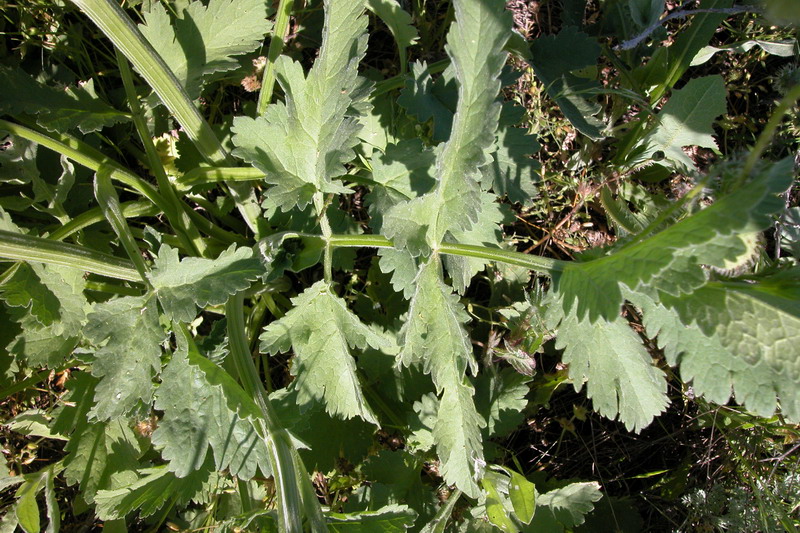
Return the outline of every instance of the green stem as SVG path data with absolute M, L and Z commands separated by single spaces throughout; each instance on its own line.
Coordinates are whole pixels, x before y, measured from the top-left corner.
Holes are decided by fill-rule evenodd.
M 222 182 L 245 181 L 256 181 L 263 180 L 265 176 L 263 172 L 253 167 L 196 167 L 178 178 L 175 184 L 179 191 L 183 192 L 192 189 L 193 187 L 212 184 Z
M 285 45 L 285 40 L 288 34 L 290 16 L 293 8 L 293 0 L 280 0 L 275 23 L 271 37 L 267 57 L 267 61 L 262 79 L 262 85 L 260 90 L 257 111 L 258 115 L 263 115 L 271 101 L 274 89 L 275 79 L 275 63 L 280 55 Z
M 329 220 L 327 216 L 327 205 L 322 192 L 316 192 L 313 197 L 314 205 L 319 217 L 320 225 L 322 232 L 322 238 L 325 243 L 323 263 L 323 273 L 325 281 L 330 284 L 332 280 L 332 258 L 333 246 L 330 239 L 332 235 L 332 232 Z
M 169 205 L 169 209 L 163 212 L 174 229 L 184 248 L 192 255 L 204 255 L 206 249 L 198 231 L 191 223 L 185 211 L 186 207 L 177 196 L 154 145 L 146 125 L 143 111 L 139 103 L 133 81 L 133 76 L 128 62 L 117 48 L 116 53 L 119 68 L 134 124 L 143 146 L 149 167 L 155 176 L 158 184 L 159 190 Z
M 97 207 L 89 210 L 77 216 L 69 222 L 59 227 L 50 234 L 48 238 L 54 240 L 62 240 L 83 229 L 96 223 L 106 220 L 102 212 L 101 208 Z M 133 201 L 120 204 L 122 215 L 126 218 L 133 218 L 145 216 L 152 216 L 158 214 L 159 210 L 151 204 L 143 201 Z
M 303 510 L 311 503 L 304 501 L 304 492 L 303 483 L 310 484 L 310 480 L 306 479 L 305 469 L 298 469 L 299 456 L 286 429 L 282 426 L 271 404 L 261 379 L 255 367 L 249 348 L 249 344 L 245 328 L 243 308 L 243 294 L 239 293 L 229 299 L 226 305 L 226 314 L 230 354 L 244 390 L 253 397 L 262 414 L 261 422 L 272 468 L 276 488 L 279 531 L 286 533 L 299 533 L 303 531 L 302 520 Z
M 106 166 L 96 172 L 94 184 L 95 196 L 104 214 L 140 275 L 142 280 L 149 287 L 147 275 L 148 268 L 143 259 L 139 248 L 122 213 L 117 195 L 110 178 L 110 171 Z
M 16 260 L 39 262 L 77 268 L 93 273 L 126 281 L 141 282 L 142 277 L 129 261 L 110 255 L 83 247 L 43 238 L 20 234 L 0 229 L 0 257 Z
M 98 171 L 102 165 L 110 168 L 111 178 L 130 187 L 149 200 L 163 211 L 169 208 L 168 204 L 155 188 L 100 152 L 79 140 L 64 134 L 56 134 L 46 135 L 27 127 L 0 119 L 0 129 L 48 148 L 91 170 Z

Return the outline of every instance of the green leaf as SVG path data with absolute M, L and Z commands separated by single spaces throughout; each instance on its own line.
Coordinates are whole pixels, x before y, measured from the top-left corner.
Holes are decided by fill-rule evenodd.
M 157 2 L 151 4 L 150 10 L 143 15 L 145 23 L 139 26 L 141 32 L 159 53 L 193 100 L 199 97 L 203 87 L 215 74 L 239 68 L 237 57 L 253 51 L 260 46 L 264 37 L 271 29 L 271 24 L 267 19 L 266 3 L 259 0 L 210 0 L 207 6 L 202 2 L 188 2 L 179 12 L 174 24 L 163 5 Z
M 476 482 L 481 477 L 484 464 L 482 440 L 480 430 L 487 424 L 477 411 L 473 400 L 474 390 L 464 376 L 468 366 L 476 373 L 477 366 L 473 357 L 471 343 L 463 325 L 470 319 L 454 293 L 441 279 L 441 268 L 438 256 L 433 256 L 419 271 L 408 314 L 409 318 L 401 332 L 402 349 L 398 355 L 398 362 L 407 366 L 413 363 L 422 362 L 425 373 L 430 373 L 438 393 L 442 395 L 439 403 L 433 435 L 438 455 L 443 463 L 442 473 L 447 483 L 456 485 L 471 497 L 476 497 L 480 490 Z
M 293 385 L 298 391 L 297 401 L 302 405 L 312 401 L 323 401 L 329 414 L 347 419 L 357 416 L 377 425 L 376 417 L 363 395 L 350 348 L 364 349 L 368 346 L 379 348 L 387 344 L 385 340 L 369 327 L 363 324 L 347 307 L 344 301 L 336 296 L 326 282 L 320 281 L 292 300 L 293 307 L 283 318 L 268 325 L 260 337 L 261 350 L 273 354 L 294 348 L 295 356 L 292 372 L 297 378 Z
M 179 478 L 165 466 L 158 466 L 137 471 L 138 479 L 129 485 L 111 490 L 99 490 L 95 496 L 96 510 L 97 515 L 102 521 L 120 519 L 137 510 L 142 518 L 153 515 L 168 502 L 173 502 L 178 505 L 186 504 L 198 491 L 198 487 L 202 486 L 210 474 L 208 469 L 198 470 L 183 478 Z
M 743 355 L 726 348 L 716 334 L 706 335 L 696 324 L 684 325 L 679 314 L 672 309 L 668 309 L 642 294 L 638 294 L 631 299 L 643 310 L 643 322 L 650 337 L 657 337 L 658 344 L 663 350 L 668 363 L 680 366 L 680 374 L 685 383 L 690 383 L 696 395 L 702 395 L 708 400 L 721 405 L 727 404 L 733 391 L 737 401 L 751 412 L 764 417 L 772 416 L 778 404 L 776 396 L 780 399 L 782 413 L 793 419 L 800 419 L 800 386 L 784 372 L 775 369 L 764 358 L 752 365 L 746 361 Z M 703 308 L 705 302 L 695 300 L 694 295 L 689 295 L 684 305 L 699 305 Z
M 517 527 L 509 516 L 508 512 L 505 507 L 503 499 L 493 481 L 494 477 L 502 477 L 493 473 L 493 475 L 487 474 L 481 481 L 485 493 L 486 501 L 485 499 L 486 511 L 489 521 L 499 529 L 505 533 L 516 533 Z
M 358 74 L 358 65 L 366 50 L 366 20 L 363 0 L 343 2 L 330 0 L 326 2 L 324 38 L 320 54 L 307 77 L 301 65 L 283 56 L 277 61 L 278 79 L 286 94 L 285 103 L 271 104 L 265 113 L 254 120 L 247 117 L 235 117 L 233 142 L 237 147 L 232 153 L 265 172 L 267 182 L 276 186 L 269 190 L 271 198 L 285 211 L 295 206 L 306 207 L 315 192 L 348 194 L 352 190 L 332 180 L 346 174 L 345 163 L 353 159 L 359 125 L 357 112 L 352 106 L 363 102 L 365 95 Z
M 531 42 L 532 62 L 535 73 L 543 84 L 548 95 L 555 100 L 565 117 L 583 134 L 593 139 L 603 138 L 600 129 L 603 125 L 595 116 L 601 107 L 584 96 L 600 86 L 597 82 L 576 76 L 574 72 L 596 65 L 601 50 L 595 39 L 580 31 L 576 27 L 568 26 L 557 35 L 541 37 Z
M 49 521 L 45 533 L 59 533 L 61 521 L 60 511 L 56 494 L 54 488 L 54 479 L 57 467 L 53 465 L 46 469 L 44 495 L 45 493 L 45 505 Z
M 418 34 L 416 29 L 412 24 L 412 19 L 410 14 L 401 7 L 397 0 L 367 0 L 367 8 L 374 12 L 387 26 L 394 37 L 397 44 L 400 60 L 401 68 L 405 68 L 407 61 L 407 48 L 415 44 L 418 39 Z
M 478 411 L 487 421 L 485 432 L 486 437 L 504 436 L 522 423 L 525 417 L 524 410 L 528 403 L 525 397 L 529 391 L 528 383 L 530 378 L 509 368 L 505 368 L 497 372 L 485 372 L 479 375 L 475 384 L 475 400 Z
M 656 116 L 657 123 L 654 129 L 642 139 L 641 144 L 645 149 L 631 165 L 639 161 L 651 159 L 658 152 L 679 169 L 694 169 L 694 164 L 681 148 L 685 146 L 698 146 L 717 150 L 717 144 L 713 137 L 714 131 L 712 127 L 715 118 L 726 112 L 726 93 L 723 78 L 717 75 L 692 79 L 681 89 L 673 91 L 672 96 Z
M 84 134 L 99 131 L 104 127 L 129 120 L 128 115 L 107 105 L 96 95 L 92 79 L 79 87 L 70 87 L 63 91 L 40 83 L 21 70 L 0 65 L 0 84 L 5 88 L 0 95 L 0 114 L 16 115 L 22 113 L 37 114 L 37 124 L 48 130 L 64 133 L 77 127 Z
M 529 524 L 534 516 L 537 502 L 537 492 L 534 485 L 523 476 L 517 472 L 512 470 L 506 469 L 511 477 L 509 484 L 509 495 L 516 517 L 524 524 Z
M 599 484 L 592 482 L 588 483 L 572 483 L 561 488 L 554 489 L 538 496 L 536 513 L 530 525 L 522 531 L 529 532 L 540 531 L 536 524 L 541 520 L 547 523 L 553 520 L 567 528 L 572 528 L 583 523 L 585 515 L 592 511 L 594 507 L 593 503 L 598 501 L 602 497 Z
M 328 527 L 330 531 L 337 533 L 394 533 L 406 531 L 413 525 L 417 515 L 414 511 L 409 509 L 404 505 L 389 505 L 375 511 L 367 511 L 346 514 L 332 513 L 328 514 Z
M 159 323 L 158 311 L 155 300 L 138 297 L 123 297 L 96 305 L 88 320 L 84 335 L 97 348 L 91 374 L 101 379 L 96 388 L 96 403 L 91 413 L 102 421 L 128 414 L 142 403 L 149 405 L 152 399 L 154 387 L 153 378 L 161 369 L 161 343 L 166 337 Z
M 179 331 L 176 333 L 178 348 L 161 375 L 161 384 L 156 394 L 155 407 L 165 413 L 152 437 L 153 444 L 161 449 L 162 456 L 169 461 L 168 469 L 181 479 L 203 467 L 209 446 L 213 451 L 216 469 L 220 471 L 225 470 L 242 479 L 251 479 L 259 468 L 265 476 L 271 476 L 266 445 L 257 428 L 257 416 L 253 402 L 224 371 L 200 355 L 192 341 Z M 244 396 L 245 401 L 239 401 Z
M 40 486 L 43 480 L 41 475 L 37 473 L 32 478 L 27 480 L 20 486 L 15 495 L 17 499 L 15 507 L 15 514 L 21 528 L 27 533 L 39 533 L 41 529 L 40 513 L 36 499 L 37 494 L 41 487 Z
M 771 215 L 784 208 L 784 203 L 776 194 L 786 190 L 791 182 L 791 161 L 787 159 L 770 166 L 751 182 L 716 201 L 710 206 L 648 237 L 622 243 L 605 255 L 589 261 L 568 263 L 562 272 L 553 276 L 554 287 L 563 295 L 564 309 L 569 310 L 577 301 L 577 316 L 582 317 L 588 314 L 591 320 L 601 317 L 612 321 L 618 314 L 623 301 L 621 286 L 625 286 L 635 292 L 641 288 L 653 288 L 675 295 L 689 292 L 705 283 L 707 274 L 701 265 L 722 266 L 725 261 L 737 258 L 747 249 L 746 244 L 738 235 L 760 231 L 772 224 Z
M 496 150 L 492 155 L 492 161 L 482 168 L 484 186 L 491 189 L 499 196 L 507 196 L 510 201 L 525 206 L 530 205 L 537 191 L 535 183 L 539 181 L 539 173 L 540 165 L 538 161 L 528 156 L 537 152 L 541 148 L 533 136 L 527 134 L 526 129 L 507 126 L 499 129 L 497 133 Z
M 30 313 L 23 313 L 21 308 L 12 309 L 11 314 L 20 323 L 22 330 L 8 346 L 9 352 L 23 359 L 31 366 L 59 366 L 78 344 L 79 333 L 86 321 L 88 304 L 83 294 L 85 286 L 84 272 L 80 270 L 56 265 L 45 265 L 37 263 L 23 264 L 11 280 L 12 293 L 11 297 L 12 303 L 23 303 L 25 298 L 30 298 Z
M 581 389 L 585 380 L 587 384 L 587 395 L 593 402 L 594 410 L 613 420 L 618 416 L 627 429 L 638 433 L 651 422 L 654 417 L 663 412 L 668 404 L 666 375 L 656 367 L 640 339 L 623 318 L 617 317 L 611 320 L 599 320 L 593 323 L 586 319 L 578 319 L 573 311 L 562 319 L 556 339 L 556 348 L 565 350 L 562 361 L 569 366 L 569 375 L 577 392 Z
M 88 422 L 84 420 L 80 424 L 66 445 L 65 450 L 69 454 L 64 458 L 65 478 L 69 484 L 79 483 L 82 496 L 87 503 L 93 503 L 95 495 L 99 489 L 109 488 L 113 477 L 123 473 L 131 473 L 137 469 L 139 459 L 143 452 L 141 444 L 128 426 L 127 421 L 115 420 L 108 422 Z
M 503 49 L 511 33 L 510 15 L 502 3 L 473 0 L 454 2 L 456 18 L 448 34 L 447 52 L 450 56 L 459 88 L 459 98 L 449 140 L 436 148 L 436 187 L 430 193 L 394 207 L 385 214 L 384 231 L 399 249 L 405 248 L 414 255 L 427 255 L 441 242 L 448 231 L 469 229 L 477 221 L 481 206 L 478 180 L 481 168 L 488 160 L 498 123 L 501 106 L 496 100 L 500 87 L 500 73 L 507 57 Z
M 454 77 L 454 71 L 452 67 L 445 69 L 439 77 L 434 80 L 425 62 L 415 61 L 412 65 L 412 72 L 397 100 L 398 104 L 405 109 L 407 113 L 421 123 L 425 123 L 432 120 L 433 128 L 432 137 L 434 141 L 446 141 L 450 134 L 453 122 L 453 117 L 457 107 L 457 98 L 456 81 Z
M 219 305 L 225 303 L 230 296 L 249 287 L 252 282 L 265 273 L 259 258 L 255 257 L 251 248 L 231 246 L 214 260 L 192 257 L 188 257 L 179 261 L 178 251 L 162 244 L 151 271 L 148 276 L 166 314 L 173 320 L 181 322 L 190 322 L 197 316 L 197 307 L 203 308 L 207 305 Z
M 662 304 L 675 309 L 684 324 L 696 323 L 706 337 L 713 337 L 724 350 L 745 362 L 746 366 L 738 368 L 736 373 L 747 372 L 748 368 L 764 363 L 773 371 L 773 387 L 777 390 L 789 391 L 796 390 L 800 380 L 800 368 L 797 345 L 800 338 L 800 282 L 795 271 L 792 276 L 784 274 L 761 280 L 757 283 L 737 282 L 711 282 L 688 295 L 680 297 L 662 296 Z M 800 398 L 796 393 L 786 398 L 787 405 L 798 405 Z M 738 380 L 746 380 L 750 376 L 742 375 Z

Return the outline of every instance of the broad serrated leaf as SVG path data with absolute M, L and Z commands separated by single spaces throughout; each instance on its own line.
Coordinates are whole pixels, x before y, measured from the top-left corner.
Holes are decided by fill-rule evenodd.
M 209 445 L 212 449 L 217 470 L 227 470 L 233 475 L 243 479 L 251 479 L 259 468 L 265 476 L 271 475 L 265 441 L 256 429 L 257 411 L 252 402 L 229 375 L 199 354 L 192 341 L 179 331 L 176 335 L 179 347 L 161 375 L 161 384 L 156 394 L 155 407 L 165 413 L 152 437 L 153 444 L 161 449 L 162 456 L 169 461 L 169 469 L 180 479 L 203 467 Z
M 358 140 L 356 135 L 360 126 L 354 104 L 362 105 L 365 95 L 363 83 L 358 77 L 358 65 L 366 50 L 366 27 L 368 19 L 364 13 L 364 0 L 339 1 L 329 0 L 325 2 L 325 27 L 322 47 L 319 57 L 306 77 L 301 65 L 283 56 L 277 62 L 278 80 L 286 93 L 285 102 L 272 104 L 265 114 L 255 119 L 235 117 L 233 129 L 234 154 L 265 172 L 267 183 L 275 185 L 270 191 L 270 197 L 284 210 L 306 206 L 315 192 L 345 194 L 353 191 L 332 180 L 347 173 L 343 165 L 355 156 L 353 149 Z
M 0 295 L 7 305 L 14 307 L 20 307 L 24 309 L 43 326 L 51 324 L 61 316 L 60 302 L 57 297 L 38 276 L 30 265 L 22 262 L 13 274 L 0 288 Z
M 29 113 L 38 115 L 38 124 L 47 130 L 64 133 L 77 127 L 83 134 L 98 131 L 104 127 L 129 120 L 129 116 L 105 104 L 95 93 L 92 79 L 81 87 L 72 87 L 61 90 L 40 83 L 21 70 L 0 65 L 0 84 L 4 89 L 0 95 L 0 113 L 7 114 Z
M 138 511 L 139 516 L 143 518 L 153 515 L 169 501 L 176 505 L 182 505 L 186 503 L 197 493 L 197 489 L 208 478 L 210 473 L 209 469 L 196 471 L 184 478 L 179 478 L 165 466 L 159 466 L 136 471 L 138 479 L 132 483 L 123 487 L 110 490 L 98 490 L 94 498 L 97 516 L 102 520 L 112 520 L 124 518 L 134 511 Z
M 179 13 L 174 23 L 162 4 L 158 2 L 152 3 L 149 11 L 144 14 L 144 23 L 138 27 L 142 33 L 159 53 L 193 100 L 200 96 L 203 86 L 214 74 L 233 70 L 239 67 L 236 57 L 253 51 L 261 44 L 264 36 L 271 28 L 271 24 L 266 18 L 266 4 L 260 0 L 210 0 L 207 5 L 198 1 L 188 3 Z
M 197 307 L 203 308 L 207 305 L 219 305 L 225 303 L 229 297 L 249 287 L 252 281 L 264 274 L 264 268 L 258 258 L 254 256 L 252 249 L 243 247 L 237 249 L 233 245 L 213 260 L 193 257 L 188 257 L 179 261 L 178 251 L 163 244 L 148 276 L 164 311 L 171 319 L 182 322 L 191 322 L 197 314 Z
M 142 403 L 149 405 L 152 399 L 154 388 L 153 379 L 161 368 L 161 344 L 166 335 L 160 325 L 156 302 L 139 297 L 124 297 L 95 305 L 83 334 L 96 348 L 91 374 L 101 378 L 96 388 L 96 404 L 91 411 L 100 421 L 126 415 Z
M 350 348 L 365 349 L 368 345 L 378 349 L 387 342 L 372 329 L 362 323 L 347 307 L 344 301 L 335 295 L 328 283 L 321 280 L 292 300 L 293 307 L 283 318 L 268 325 L 260 337 L 262 350 L 269 353 L 286 352 L 293 348 L 295 356 L 292 372 L 296 379 L 293 386 L 298 390 L 297 402 L 305 404 L 313 400 L 324 402 L 328 413 L 347 419 L 358 416 L 367 421 L 377 424 L 376 417 L 363 395 Z
M 680 375 L 685 382 L 691 384 L 695 394 L 704 396 L 707 400 L 723 405 L 728 402 L 733 392 L 737 401 L 751 412 L 764 417 L 772 416 L 780 399 L 782 413 L 795 420 L 800 418 L 800 389 L 797 382 L 768 364 L 763 358 L 754 365 L 748 364 L 742 354 L 731 351 L 722 344 L 715 334 L 707 335 L 695 324 L 685 325 L 678 314 L 642 294 L 630 297 L 643 310 L 643 323 L 649 335 L 657 338 L 658 344 L 663 350 L 668 363 L 672 365 L 679 365 Z M 695 301 L 693 296 L 689 296 L 687 304 Z
M 486 188 L 490 188 L 499 196 L 507 196 L 511 202 L 519 203 L 525 206 L 530 204 L 537 191 L 535 184 L 539 179 L 539 170 L 541 166 L 538 161 L 528 156 L 537 152 L 541 147 L 533 136 L 527 134 L 526 129 L 507 126 L 499 129 L 497 133 L 496 148 L 489 163 L 482 168 L 483 175 L 481 180 Z
M 556 348 L 565 350 L 562 361 L 569 366 L 569 375 L 576 390 L 580 390 L 586 381 L 587 395 L 592 401 L 594 410 L 613 420 L 617 418 L 630 430 L 638 433 L 651 422 L 654 417 L 663 412 L 668 404 L 666 375 L 654 365 L 652 359 L 639 338 L 624 319 L 618 316 L 611 320 L 599 320 L 593 323 L 586 319 L 578 319 L 574 312 L 568 314 L 561 320 L 556 339 Z M 560 310 L 554 307 L 551 312 L 558 314 Z
M 456 110 L 458 95 L 452 66 L 446 69 L 439 77 L 434 80 L 425 62 L 415 61 L 412 65 L 411 77 L 407 81 L 396 102 L 421 123 L 425 123 L 432 120 L 433 126 L 432 140 L 439 142 L 447 140 L 451 132 L 454 114 Z
M 458 243 L 482 246 L 493 248 L 499 248 L 502 240 L 501 224 L 513 222 L 513 218 L 508 207 L 497 202 L 495 195 L 482 192 L 479 197 L 481 208 L 477 219 L 469 230 L 453 230 L 445 237 L 445 241 L 453 240 Z M 464 294 L 474 275 L 482 270 L 489 262 L 483 259 L 452 255 L 446 255 L 444 259 L 444 263 L 450 277 L 453 286 L 459 294 Z
M 473 402 L 474 390 L 464 376 L 468 367 L 474 372 L 478 369 L 473 356 L 471 343 L 464 327 L 469 318 L 457 297 L 441 278 L 441 267 L 438 256 L 433 256 L 420 270 L 417 276 L 415 289 L 408 313 L 409 317 L 401 333 L 402 349 L 398 355 L 398 362 L 407 366 L 413 363 L 421 363 L 425 372 L 430 373 L 437 390 L 441 394 L 433 436 L 438 454 L 443 463 L 442 472 L 446 481 L 456 485 L 466 493 L 474 497 L 480 490 L 476 482 L 481 476 L 484 463 L 481 430 L 486 423 L 478 413 Z
M 786 274 L 763 279 L 756 283 L 727 281 L 711 282 L 695 290 L 692 294 L 679 297 L 664 295 L 661 299 L 663 304 L 676 310 L 684 324 L 696 323 L 705 335 L 715 337 L 725 349 L 741 358 L 751 366 L 764 361 L 780 375 L 800 386 L 800 282 L 795 271 L 793 277 Z
M 387 212 L 384 219 L 384 231 L 398 248 L 405 248 L 414 255 L 426 255 L 441 242 L 448 231 L 469 229 L 478 218 L 481 206 L 478 179 L 481 167 L 486 164 L 498 124 L 501 105 L 496 100 L 500 87 L 500 74 L 506 58 L 503 48 L 511 33 L 510 15 L 502 3 L 473 0 L 454 2 L 456 18 L 448 34 L 447 52 L 451 59 L 459 91 L 459 97 L 449 141 L 436 147 L 436 185 L 433 191 L 423 196 L 398 205 Z
M 109 487 L 112 477 L 123 472 L 133 472 L 138 466 L 138 461 L 143 451 L 141 444 L 136 438 L 133 432 L 124 420 L 114 420 L 107 422 L 88 422 L 84 420 L 72 435 L 65 447 L 67 454 L 64 460 L 66 482 L 71 484 L 79 483 L 82 496 L 87 503 L 93 503 L 98 490 Z
M 567 264 L 563 271 L 553 275 L 554 287 L 562 294 L 565 311 L 576 305 L 579 319 L 588 314 L 591 321 L 601 317 L 611 320 L 618 315 L 623 302 L 621 284 L 635 292 L 640 287 L 653 288 L 676 295 L 689 292 L 705 283 L 707 275 L 702 265 L 721 266 L 725 261 L 739 257 L 748 245 L 737 235 L 758 232 L 771 224 L 771 215 L 784 207 L 784 203 L 777 195 L 791 185 L 791 160 L 784 160 L 773 165 L 750 183 L 719 199 L 710 206 L 652 235 L 618 247 L 605 256 L 585 262 L 578 261 Z
M 681 148 L 685 146 L 698 146 L 717 150 L 717 144 L 713 137 L 713 123 L 716 118 L 726 112 L 726 94 L 723 77 L 717 75 L 691 79 L 682 89 L 675 90 L 669 100 L 656 116 L 656 125 L 652 131 L 642 139 L 641 144 L 645 149 L 637 158 L 637 162 L 650 159 L 658 152 L 679 169 L 694 169 L 694 164 Z
M 581 133 L 593 139 L 600 139 L 602 135 L 600 129 L 604 124 L 594 116 L 601 110 L 600 106 L 590 100 L 589 95 L 600 86 L 597 82 L 576 76 L 573 72 L 596 65 L 601 50 L 596 40 L 572 26 L 568 26 L 557 35 L 541 37 L 531 43 L 532 62 L 536 75 L 542 83 L 548 95 L 554 99 L 565 116 Z

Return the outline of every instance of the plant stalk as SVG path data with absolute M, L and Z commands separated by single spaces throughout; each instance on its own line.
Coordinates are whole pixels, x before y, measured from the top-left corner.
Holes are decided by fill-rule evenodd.
M 276 78 L 275 69 L 275 63 L 283 50 L 286 38 L 288 34 L 290 18 L 293 7 L 294 0 L 280 0 L 274 25 L 267 56 L 267 62 L 264 69 L 258 103 L 257 110 L 257 115 L 263 115 L 270 103 L 273 95 Z

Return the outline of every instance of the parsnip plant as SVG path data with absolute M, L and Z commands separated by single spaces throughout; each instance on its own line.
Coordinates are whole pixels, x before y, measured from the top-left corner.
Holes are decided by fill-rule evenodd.
M 113 45 L 123 86 L 106 100 L 90 82 L 60 91 L 14 67 L 1 67 L 0 128 L 9 135 L 3 156 L 0 241 L 3 311 L 14 330 L 6 343 L 0 381 L 7 395 L 35 383 L 38 369 L 72 370 L 62 402 L 52 413 L 26 412 L 9 423 L 20 432 L 66 441 L 64 458 L 33 474 L 3 478 L 1 487 L 18 486 L 14 508 L 2 519 L 5 530 L 44 528 L 36 498 L 43 493 L 49 532 L 60 529 L 54 478 L 78 487 L 82 508 L 105 522 L 104 532 L 171 523 L 185 529 L 277 531 L 565 531 L 581 523 L 601 494 L 597 482 L 575 483 L 541 493 L 489 443 L 520 425 L 530 388 L 531 354 L 552 334 L 576 390 L 585 386 L 597 412 L 638 433 L 668 405 L 666 374 L 644 346 L 651 337 L 696 393 L 721 404 L 733 399 L 755 413 L 800 419 L 800 290 L 797 267 L 785 262 L 739 278 L 728 274 L 757 254 L 761 234 L 786 207 L 781 195 L 792 185 L 792 161 L 761 161 L 768 134 L 745 160 L 724 163 L 697 178 L 690 193 L 655 212 L 636 211 L 608 188 L 601 199 L 621 238 L 570 262 L 518 253 L 502 233 L 513 203 L 529 204 L 536 195 L 535 139 L 517 126 L 522 115 L 500 93 L 509 51 L 527 59 L 577 130 L 594 139 L 612 135 L 592 105 L 600 86 L 580 75 L 601 53 L 596 41 L 573 27 L 526 45 L 512 30 L 511 15 L 498 0 L 453 0 L 454 19 L 447 35 L 447 68 L 414 62 L 399 94 L 393 80 L 373 81 L 358 68 L 367 50 L 368 9 L 386 21 L 404 58 L 417 33 L 396 0 L 325 0 L 321 49 L 309 70 L 280 51 L 292 2 L 281 0 L 274 30 L 264 0 L 146 3 L 138 25 L 112 0 L 72 0 Z M 671 90 L 722 18 L 702 13 L 664 57 L 659 49 L 619 93 L 635 94 L 645 109 L 673 91 L 658 113 L 638 115 L 617 138 L 612 159 L 621 175 L 655 165 L 692 172 L 684 145 L 714 146 L 711 125 L 725 109 L 722 78 L 703 77 Z M 529 342 L 501 359 L 475 356 L 469 286 L 486 267 L 509 284 L 495 295 L 509 328 L 517 323 Z M 196 103 L 210 100 L 271 33 L 259 103 L 244 104 L 236 115 L 208 121 Z M 108 130 L 139 136 L 112 153 L 93 136 Z M 528 270 L 550 279 L 547 295 L 532 298 L 526 291 Z M 320 483 L 333 471 L 343 499 L 320 498 Z M 42 159 L 58 153 L 61 175 L 42 175 Z M 127 168 L 113 159 L 127 150 L 142 168 Z M 348 205 L 364 202 L 366 217 L 357 221 Z M 788 107 L 799 92 L 795 86 L 781 105 Z M 641 50 L 619 52 L 634 63 Z M 644 330 L 628 324 L 636 314 Z

